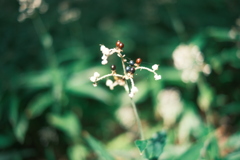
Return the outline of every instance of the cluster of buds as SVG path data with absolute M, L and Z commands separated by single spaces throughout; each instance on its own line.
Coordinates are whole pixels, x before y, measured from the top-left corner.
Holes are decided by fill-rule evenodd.
M 129 95 L 132 99 L 134 95 L 138 92 L 138 88 L 135 86 L 133 78 L 136 70 L 147 70 L 150 72 L 154 73 L 154 77 L 156 81 L 161 79 L 161 75 L 159 75 L 154 71 L 158 70 L 159 65 L 155 64 L 151 67 L 153 69 L 142 66 L 141 65 L 142 59 L 138 57 L 135 61 L 131 60 L 128 63 L 127 61 L 124 57 L 126 56 L 122 54 L 124 45 L 122 42 L 118 41 L 116 43 L 116 47 L 111 49 L 108 48 L 103 45 L 100 45 L 100 49 L 103 55 L 102 58 L 102 65 L 106 65 L 108 62 L 107 58 L 115 53 L 121 58 L 123 70 L 124 74 L 122 75 L 117 73 L 116 70 L 116 66 L 111 64 L 110 69 L 111 69 L 111 73 L 100 77 L 100 73 L 96 72 L 94 74 L 90 79 L 92 81 L 94 86 L 97 86 L 97 82 L 101 80 L 106 78 L 107 79 L 106 84 L 111 90 L 113 90 L 115 86 L 120 85 L 118 86 L 123 86 L 129 94 Z M 126 82 L 128 79 L 131 83 L 131 88 L 129 89 L 128 85 Z M 113 77 L 114 80 L 109 79 L 109 77 Z

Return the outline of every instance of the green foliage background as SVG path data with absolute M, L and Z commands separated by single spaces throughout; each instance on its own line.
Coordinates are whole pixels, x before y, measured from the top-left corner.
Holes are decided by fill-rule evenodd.
M 162 75 L 162 80 L 156 82 L 148 72 L 141 72 L 136 77 L 136 85 L 140 90 L 135 99 L 143 123 L 144 131 L 148 137 L 164 128 L 162 119 L 156 110 L 159 100 L 158 93 L 162 90 L 172 87 L 179 90 L 184 107 L 183 113 L 177 118 L 177 122 L 168 129 L 166 146 L 162 155 L 159 159 L 175 159 L 194 160 L 202 157 L 206 159 L 217 159 L 236 160 L 240 158 L 239 128 L 240 102 L 240 0 L 197 0 L 193 1 L 183 0 L 123 0 L 119 1 L 103 0 L 46 0 L 49 9 L 44 13 L 40 13 L 39 9 L 35 10 L 33 15 L 21 22 L 17 21 L 21 14 L 19 2 L 15 1 L 1 0 L 0 5 L 0 122 L 0 159 L 15 160 L 46 159 L 50 160 L 111 159 L 141 159 L 133 141 L 138 137 L 128 136 L 135 131 L 121 125 L 116 115 L 119 108 L 130 103 L 124 89 L 119 87 L 112 91 L 105 87 L 105 82 L 99 83 L 98 87 L 94 88 L 88 78 L 96 71 L 102 75 L 109 72 L 109 66 L 102 66 L 99 44 L 112 48 L 117 40 L 121 40 L 125 44 L 124 53 L 128 57 L 134 59 L 141 57 L 145 65 L 160 64 L 158 73 Z M 178 45 L 184 43 L 197 45 L 203 54 L 205 63 L 209 64 L 212 70 L 210 75 L 206 76 L 202 74 L 196 83 L 184 83 L 181 79 L 181 72 L 174 68 L 172 54 Z M 192 117 L 198 117 L 201 123 L 198 128 L 184 130 L 190 140 L 181 142 L 178 137 L 178 130 L 192 121 Z M 64 17 L 74 9 L 79 15 L 73 19 Z M 118 64 L 117 59 L 111 58 L 112 63 Z M 207 109 L 201 110 L 203 104 Z

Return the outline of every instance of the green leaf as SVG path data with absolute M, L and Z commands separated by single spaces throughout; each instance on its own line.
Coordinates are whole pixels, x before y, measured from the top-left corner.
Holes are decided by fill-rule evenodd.
M 215 38 L 216 40 L 223 41 L 232 41 L 232 40 L 229 35 L 229 28 L 225 28 L 213 27 L 209 27 L 207 30 L 207 34 L 211 37 Z
M 18 97 L 14 94 L 11 96 L 10 103 L 9 118 L 10 121 L 13 127 L 15 127 L 17 123 L 18 117 L 18 111 L 19 101 Z
M 100 160 L 114 160 L 112 156 L 107 152 L 102 144 L 97 140 L 88 134 L 89 133 L 84 132 L 83 136 L 84 136 L 85 139 L 90 146 L 97 154 Z
M 199 90 L 198 103 L 201 109 L 206 112 L 207 111 L 208 111 L 210 106 L 212 102 L 214 97 L 215 97 L 214 94 L 214 92 L 211 86 L 208 84 L 202 81 L 199 81 L 198 86 L 199 86 Z
M 14 132 L 17 139 L 20 143 L 24 143 L 23 142 L 25 138 L 25 135 L 28 128 L 29 122 L 25 115 L 24 114 L 20 116 L 20 119 L 19 119 L 17 124 L 15 128 L 14 127 Z
M 147 159 L 154 160 L 159 158 L 163 151 L 166 141 L 166 132 L 162 131 L 161 132 L 157 132 L 152 138 L 148 140 L 147 146 L 144 152 L 144 154 Z
M 55 127 L 62 131 L 68 136 L 74 140 L 76 140 L 79 136 L 81 131 L 81 127 L 80 122 L 76 115 L 72 112 L 68 112 L 62 115 L 52 114 L 48 114 L 47 118 L 49 123 Z
M 89 84 L 87 84 L 80 86 L 67 86 L 69 87 L 65 89 L 70 93 L 75 94 L 77 94 L 75 95 L 90 97 L 98 100 L 101 101 L 106 104 L 109 104 L 111 99 L 111 94 L 107 91 L 101 87 L 99 86 L 97 87 L 93 87 L 93 86 L 90 81 Z
M 138 148 L 141 154 L 144 150 L 145 150 L 147 146 L 148 140 L 137 140 L 136 139 L 135 144 Z
M 46 92 L 48 93 L 43 93 L 39 95 L 38 95 L 30 101 L 29 105 L 27 106 L 26 111 L 29 117 L 30 118 L 34 118 L 42 114 L 53 102 L 53 98 L 51 94 L 52 93 Z
M 38 72 L 28 73 L 22 76 L 19 80 L 20 85 L 27 88 L 40 88 L 49 87 L 51 85 L 52 81 L 52 79 L 51 70 L 46 70 L 42 72 Z
M 201 149 L 204 145 L 204 140 L 201 140 L 191 146 L 188 150 L 181 155 L 177 160 L 195 160 L 199 158 L 200 156 L 200 151 Z
M 218 143 L 216 137 L 213 137 L 211 138 L 206 150 L 207 150 L 207 155 L 206 155 L 208 159 L 210 159 L 219 160 L 220 158 Z
M 81 160 L 86 159 L 87 156 L 87 152 L 86 148 L 79 144 L 75 144 L 77 145 L 74 145 L 68 148 L 68 152 L 69 160 Z
M 236 152 L 231 153 L 224 158 L 224 160 L 239 160 L 240 158 L 240 151 L 236 151 Z

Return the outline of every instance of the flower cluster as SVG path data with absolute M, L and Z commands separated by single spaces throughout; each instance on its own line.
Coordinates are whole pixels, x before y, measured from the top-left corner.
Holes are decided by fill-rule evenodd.
M 25 20 L 25 19 L 30 17 L 34 14 L 37 9 L 38 9 L 40 13 L 45 13 L 48 9 L 48 4 L 43 0 L 18 0 L 19 2 L 19 10 L 20 14 L 18 18 L 18 21 L 21 22 Z
M 90 79 L 93 83 L 94 86 L 97 86 L 97 82 L 101 80 L 106 78 L 107 79 L 106 84 L 111 90 L 113 90 L 115 86 L 120 85 L 118 86 L 123 86 L 129 94 L 129 97 L 133 98 L 134 95 L 138 92 L 138 88 L 135 86 L 133 78 L 136 70 L 143 70 L 141 69 L 147 70 L 150 72 L 154 73 L 154 76 L 155 80 L 160 80 L 162 76 L 157 74 L 156 71 L 157 70 L 159 65 L 155 64 L 152 67 L 152 69 L 142 66 L 140 66 L 142 59 L 138 57 L 134 62 L 133 60 L 127 61 L 124 57 L 126 56 L 122 54 L 124 45 L 122 42 L 118 41 L 116 43 L 116 47 L 111 49 L 108 48 L 103 45 L 100 45 L 100 49 L 103 55 L 102 56 L 102 64 L 105 65 L 108 63 L 108 57 L 116 53 L 120 58 L 122 62 L 123 71 L 123 75 L 116 72 L 116 66 L 114 65 L 110 65 L 111 73 L 100 77 L 100 73 L 96 72 L 94 74 Z M 129 88 L 127 83 L 125 81 L 129 80 L 131 84 L 131 88 Z M 114 80 L 109 79 L 109 77 L 113 77 Z
M 197 81 L 199 76 L 199 72 L 203 72 L 204 74 L 209 75 L 211 71 L 211 69 L 209 65 L 204 63 L 204 59 L 202 54 L 198 46 L 194 45 L 185 45 L 181 44 L 174 50 L 173 55 L 174 64 L 177 69 L 182 71 L 182 75 L 181 77 L 184 82 L 193 82 L 193 83 Z

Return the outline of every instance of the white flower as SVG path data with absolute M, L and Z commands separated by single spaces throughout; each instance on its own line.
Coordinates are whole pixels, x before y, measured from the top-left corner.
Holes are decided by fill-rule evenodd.
M 100 50 L 102 51 L 103 55 L 108 56 L 110 55 L 110 50 L 106 47 L 103 45 L 101 45 Z
M 131 88 L 131 91 L 129 95 L 129 97 L 133 98 L 133 96 L 136 95 L 134 94 L 138 92 L 138 88 L 134 86 Z
M 199 72 L 203 72 L 208 74 L 211 72 L 209 67 L 205 65 L 203 56 L 198 46 L 190 44 L 191 45 L 185 45 L 181 44 L 174 50 L 173 54 L 173 58 L 175 67 L 179 70 L 182 70 L 182 76 L 181 74 L 182 81 L 187 82 L 193 82 L 193 83 L 197 81 L 199 76 Z
M 97 72 L 96 71 L 92 77 L 90 77 L 90 81 L 95 82 L 96 82 L 98 77 L 100 77 L 100 74 Z
M 159 75 L 155 74 L 154 76 L 155 80 L 160 80 L 161 79 L 161 75 Z
M 113 83 L 113 81 L 109 79 L 107 79 L 106 83 L 107 84 L 105 85 L 110 87 Z
M 105 65 L 109 62 L 105 59 L 101 62 L 103 66 L 104 65 Z
M 130 98 L 133 98 L 134 94 L 131 92 L 129 95 Z
M 94 76 L 98 78 L 99 76 L 100 78 L 100 75 L 97 71 L 96 73 L 95 71 Z
M 135 94 L 136 93 L 138 92 L 138 88 L 134 86 L 133 88 L 132 86 L 131 92 Z
M 120 121 L 120 124 L 124 126 L 127 129 L 131 130 L 135 127 L 133 127 L 135 124 L 135 117 L 134 112 L 131 106 L 120 106 L 118 110 L 117 110 L 115 114 L 116 114 L 116 118 Z
M 183 105 L 181 100 L 180 93 L 178 90 L 174 89 L 165 89 L 160 92 L 159 91 L 158 98 L 159 102 L 156 109 L 163 119 L 164 125 L 166 126 L 170 126 L 176 123 L 177 119 L 180 115 L 183 109 Z
M 92 76 L 91 78 L 90 76 L 90 81 L 95 82 L 96 81 L 96 77 Z
M 153 71 L 158 70 L 158 66 L 160 65 L 154 64 L 152 67 L 152 69 L 155 70 Z

